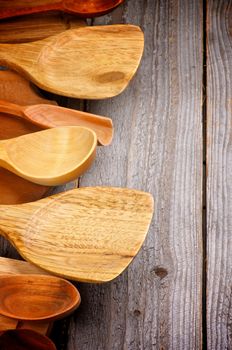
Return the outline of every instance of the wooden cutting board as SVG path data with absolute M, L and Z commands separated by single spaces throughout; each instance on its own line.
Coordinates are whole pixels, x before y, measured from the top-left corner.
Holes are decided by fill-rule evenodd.
M 45 186 L 34 184 L 19 177 L 0 167 L 0 204 L 18 204 L 37 200 L 46 195 L 50 188 Z M 23 78 L 16 73 L 9 71 L 0 71 L 0 98 L 15 103 L 26 103 L 30 104 L 39 103 L 44 103 L 55 104 L 55 102 L 47 100 L 38 95 L 27 80 Z M 18 119 L 3 113 L 0 113 L 0 140 L 11 138 L 19 136 L 41 130 L 40 128 L 28 122 Z
M 28 15 L 5 20 L 0 22 L 0 43 L 16 43 L 27 42 L 44 39 L 50 36 L 58 34 L 68 29 L 86 26 L 86 22 L 77 18 L 76 16 L 72 15 L 62 14 L 59 12 L 55 13 L 33 14 L 29 16 Z

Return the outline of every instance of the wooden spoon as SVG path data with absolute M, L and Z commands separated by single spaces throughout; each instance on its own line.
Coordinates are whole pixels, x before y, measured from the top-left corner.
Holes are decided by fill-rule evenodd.
M 15 104 L 10 103 L 6 101 L 0 100 L 0 111 L 7 113 L 12 114 L 31 122 L 37 125 L 42 128 L 51 128 L 59 126 L 82 126 L 87 127 L 91 129 L 96 133 L 98 140 L 99 144 L 105 146 L 110 144 L 112 140 L 113 134 L 113 128 L 111 119 L 88 113 L 71 109 L 43 104 L 36 105 L 30 106 L 23 106 Z
M 57 185 L 65 183 L 75 179 L 89 168 L 95 158 L 96 152 L 97 138 L 95 133 L 90 129 L 74 126 L 72 127 L 60 127 L 38 132 L 8 140 L 0 141 L 0 165 L 19 176 L 32 182 L 44 185 Z
M 94 17 L 102 15 L 107 13 L 111 11 L 116 7 L 120 5 L 124 0 L 65 0 L 6 0 L 1 0 L 0 3 L 1 12 L 0 13 L 0 18 L 5 18 L 27 14 L 35 13 L 54 10 L 60 10 L 65 12 L 70 13 L 76 14 L 82 17 Z
M 41 14 L 37 14 L 28 16 L 24 16 L 16 18 L 5 20 L 0 22 L 0 42 L 5 43 L 12 43 L 29 42 L 46 38 L 50 36 L 58 34 L 68 29 L 78 28 L 87 25 L 85 21 L 77 18 L 76 16 L 67 15 L 59 13 L 45 13 Z
M 88 282 L 105 282 L 114 279 L 127 267 L 139 250 L 146 236 L 151 220 L 153 212 L 153 197 L 148 193 L 127 189 L 100 187 L 73 189 L 35 202 L 12 206 L 0 206 L 0 233 L 11 242 L 22 256 L 27 260 L 44 269 L 53 273 L 70 279 Z
M 144 37 L 140 27 L 129 25 L 109 25 L 103 26 L 86 27 L 66 31 L 60 34 L 42 40 L 29 43 L 17 44 L 0 44 L 0 61 L 3 65 L 8 66 L 25 75 L 41 88 L 61 95 L 84 99 L 99 99 L 111 97 L 119 94 L 124 90 L 135 73 L 139 65 L 143 51 L 144 43 Z
M 53 342 L 47 337 L 34 331 L 26 329 L 16 329 L 14 330 L 8 330 L 0 334 L 0 349 L 3 350 L 56 350 L 56 348 Z
M 49 274 L 43 270 L 36 266 L 24 261 L 18 260 L 2 257 L 0 257 L 0 276 L 7 275 L 26 274 L 24 275 L 32 274 Z M 20 321 L 4 316 L 0 314 L 0 331 L 4 331 L 4 330 L 20 328 L 21 329 L 30 329 L 38 332 L 45 335 L 48 335 L 52 327 L 52 322 L 44 321 Z
M 25 275 L 8 276 L 0 276 L 0 313 L 8 317 L 15 319 L 35 321 L 44 320 L 55 320 L 63 318 L 73 312 L 80 304 L 80 294 L 73 284 L 64 279 L 57 277 L 45 275 Z
M 17 204 L 34 201 L 39 199 L 45 195 L 49 191 L 49 187 L 44 186 L 32 183 L 0 167 L 0 204 Z M 29 83 L 29 82 L 16 73 L 8 70 L 0 72 L 0 97 L 14 103 L 30 104 L 43 103 L 55 104 L 55 102 L 47 100 L 39 96 Z M 42 130 L 39 127 L 19 118 L 12 118 L 11 116 L 4 113 L 0 113 L 0 140 L 7 139 Z

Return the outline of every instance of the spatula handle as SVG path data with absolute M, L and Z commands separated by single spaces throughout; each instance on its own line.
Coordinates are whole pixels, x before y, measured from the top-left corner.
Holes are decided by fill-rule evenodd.
M 24 118 L 23 107 L 13 103 L 7 101 L 1 100 L 0 101 L 0 111 L 4 113 L 11 114 Z
M 53 10 L 57 10 L 62 9 L 62 1 L 56 0 L 25 0 L 0 0 L 0 18 L 8 18 L 21 15 L 28 14 L 36 13 Z

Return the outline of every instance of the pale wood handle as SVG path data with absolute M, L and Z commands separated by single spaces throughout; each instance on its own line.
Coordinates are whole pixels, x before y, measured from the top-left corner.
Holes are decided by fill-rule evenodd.
M 23 110 L 24 109 L 23 106 L 20 106 L 16 104 L 7 101 L 1 100 L 0 101 L 0 111 L 6 113 L 11 114 L 27 119 L 24 115 Z

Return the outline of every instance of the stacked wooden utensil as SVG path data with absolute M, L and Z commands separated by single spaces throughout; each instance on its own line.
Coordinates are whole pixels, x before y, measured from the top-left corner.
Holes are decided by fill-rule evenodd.
M 72 313 L 80 304 L 80 295 L 75 286 L 66 280 L 99 283 L 113 280 L 130 264 L 144 242 L 153 215 L 153 197 L 148 193 L 132 189 L 108 187 L 97 187 L 79 188 L 47 197 L 50 187 L 60 185 L 75 179 L 89 169 L 95 158 L 97 146 L 108 146 L 113 138 L 113 125 L 110 118 L 58 106 L 56 102 L 44 99 L 27 79 L 46 91 L 65 96 L 83 99 L 102 99 L 116 96 L 126 88 L 138 68 L 143 53 L 144 39 L 140 27 L 130 25 L 87 26 L 83 18 L 105 14 L 121 4 L 124 0 L 81 0 L 75 1 L 33 0 L 0 0 L 0 64 L 9 68 L 0 72 L 0 234 L 10 241 L 27 262 L 0 257 L 0 349 L 55 349 L 55 345 L 47 338 L 53 321 Z M 66 15 L 51 10 L 65 11 Z

